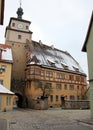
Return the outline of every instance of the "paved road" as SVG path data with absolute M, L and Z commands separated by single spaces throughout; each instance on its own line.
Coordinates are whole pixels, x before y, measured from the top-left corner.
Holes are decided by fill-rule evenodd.
M 41 111 L 37 110 L 33 110 L 27 109 L 29 110 L 25 110 L 19 109 L 21 110 L 15 110 L 10 112 L 6 112 L 0 113 L 0 118 L 6 119 L 7 120 L 9 125 L 7 130 L 93 130 L 93 124 L 83 123 L 86 118 L 87 123 L 90 119 L 90 110 L 70 110 L 54 109 L 47 110 Z
M 7 130 L 7 120 L 5 119 L 0 119 L 0 130 Z

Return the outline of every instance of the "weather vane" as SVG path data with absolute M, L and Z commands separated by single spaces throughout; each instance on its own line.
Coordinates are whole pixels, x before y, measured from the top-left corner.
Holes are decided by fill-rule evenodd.
M 20 8 L 22 4 L 22 1 L 20 0 Z

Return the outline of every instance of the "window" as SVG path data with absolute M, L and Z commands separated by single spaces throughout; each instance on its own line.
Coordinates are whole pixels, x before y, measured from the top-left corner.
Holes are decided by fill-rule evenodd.
M 3 85 L 3 80 L 0 80 L 0 84 Z
M 38 58 L 34 55 L 31 59 L 31 62 L 39 63 L 39 62 Z
M 69 75 L 69 80 L 74 80 L 74 75 Z
M 76 76 L 76 81 L 80 81 L 80 76 Z
M 18 39 L 21 39 L 21 35 L 18 35 Z
M 31 75 L 35 74 L 35 70 L 33 69 L 30 70 L 30 75 Z
M 40 75 L 40 70 L 36 69 L 35 68 L 35 73 L 36 75 Z
M 49 71 L 46 72 L 46 77 L 52 77 L 53 75 L 53 73 Z
M 26 30 L 27 29 L 30 27 L 26 26 Z
M 59 80 L 60 76 L 60 73 L 57 73 L 56 75 L 56 79 L 57 77 Z
M 51 61 L 48 60 L 48 62 L 51 67 L 55 67 L 55 63 Z
M 8 97 L 6 97 L 6 105 L 10 104 L 9 103 Z
M 12 23 L 12 26 L 15 27 L 15 23 Z
M 74 85 L 70 85 L 69 88 L 69 90 L 74 90 Z
M 61 84 L 56 84 L 56 88 L 57 90 L 61 90 L 62 89 Z
M 67 99 L 67 95 L 66 94 L 65 99 Z
M 53 95 L 50 95 L 50 102 L 53 102 Z
M 51 83 L 47 83 L 45 84 L 49 87 L 52 87 L 52 84 Z
M 64 89 L 67 90 L 67 84 L 64 84 Z
M 41 71 L 41 76 L 44 76 L 45 75 L 44 71 Z
M 81 77 L 81 82 L 84 82 L 84 77 Z
M 7 107 L 9 105 L 11 105 L 11 97 L 6 97 L 6 103 Z
M 12 46 L 14 46 L 14 43 L 12 43 Z
M 56 102 L 58 102 L 58 95 L 56 95 Z
M 77 72 L 79 72 L 79 68 L 73 66 L 74 70 Z
M 70 100 L 75 100 L 75 99 L 74 95 L 70 95 Z
M 37 69 L 31 69 L 30 71 L 30 75 L 37 74 L 35 75 L 40 75 L 40 71 Z
M 4 73 L 6 70 L 6 66 L 4 65 L 2 65 L 1 68 Z
M 60 75 L 61 79 L 65 79 L 65 74 L 62 74 Z
M 79 88 L 81 87 L 77 86 L 77 90 L 81 89 Z
M 66 70 L 68 70 L 68 66 L 65 64 L 61 63 L 62 67 Z
M 9 105 L 11 105 L 11 97 L 9 97 Z
M 65 74 L 58 73 L 56 74 L 56 78 L 60 79 L 58 78 L 62 79 L 65 79 Z

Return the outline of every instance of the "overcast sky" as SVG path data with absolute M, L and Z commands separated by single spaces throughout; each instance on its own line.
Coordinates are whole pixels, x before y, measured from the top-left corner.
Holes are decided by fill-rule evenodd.
M 82 68 L 86 74 L 88 74 L 87 69 L 87 57 L 86 53 L 82 52 L 81 51 L 86 35 L 90 19 L 93 7 L 93 0 L 22 0 L 22 7 L 24 12 L 23 19 L 28 20 L 32 22 L 30 26 L 30 30 L 34 32 L 33 33 L 32 39 L 36 41 L 37 41 L 41 40 L 44 44 L 51 45 L 55 45 L 53 46 L 64 51 L 68 51 L 79 63 Z M 4 25 L 2 26 L 0 26 L 0 43 L 4 43 L 4 39 L 5 29 L 9 22 L 11 16 L 12 17 L 17 17 L 16 12 L 18 8 L 20 5 L 20 0 L 5 0 L 5 8 L 4 21 Z

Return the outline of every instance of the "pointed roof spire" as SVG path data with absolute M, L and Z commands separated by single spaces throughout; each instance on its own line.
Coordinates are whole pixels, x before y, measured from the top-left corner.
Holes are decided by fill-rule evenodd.
M 21 7 L 22 3 L 21 0 L 20 1 L 20 6 L 17 11 L 17 18 L 22 19 L 22 18 L 23 13 L 24 15 L 23 10 Z
M 22 4 L 22 1 L 20 0 L 20 8 Z

